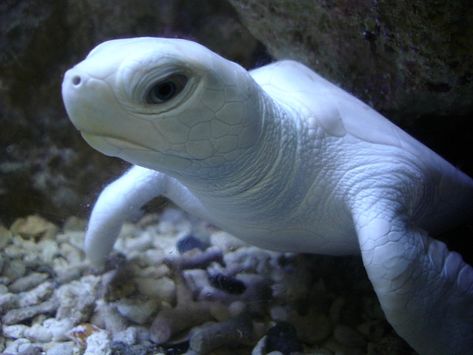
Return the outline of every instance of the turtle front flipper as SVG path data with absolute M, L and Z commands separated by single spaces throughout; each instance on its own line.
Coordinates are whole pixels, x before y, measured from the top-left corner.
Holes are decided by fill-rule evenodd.
M 142 206 L 152 199 L 161 195 L 167 197 L 187 211 L 199 217 L 205 217 L 204 208 L 196 198 L 190 193 L 188 189 L 174 179 L 164 174 L 138 166 L 134 167 L 106 187 L 101 193 L 93 208 L 86 233 L 84 249 L 89 260 L 96 266 L 102 266 L 107 256 L 111 251 L 120 231 L 123 222 L 138 214 Z
M 381 208 L 374 208 L 360 208 L 354 218 L 363 260 L 366 269 L 387 319 L 398 333 L 421 354 L 471 354 L 473 350 L 473 269 L 463 261 L 458 253 L 449 251 L 444 243 L 429 237 L 426 232 L 411 225 L 396 212 Z

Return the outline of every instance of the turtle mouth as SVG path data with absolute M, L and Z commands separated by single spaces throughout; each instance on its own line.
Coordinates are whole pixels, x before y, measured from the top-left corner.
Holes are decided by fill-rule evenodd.
M 93 147 L 103 153 L 110 156 L 118 156 L 121 151 L 139 150 L 140 151 L 153 151 L 155 150 L 147 146 L 140 143 L 133 142 L 123 137 L 119 137 L 101 134 L 98 134 L 85 131 L 81 131 L 82 137 Z

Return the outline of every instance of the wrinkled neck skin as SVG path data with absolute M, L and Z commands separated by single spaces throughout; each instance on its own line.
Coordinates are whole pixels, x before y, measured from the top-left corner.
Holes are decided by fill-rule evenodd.
M 266 184 L 276 185 L 280 182 L 274 180 L 275 177 L 281 175 L 291 164 L 287 162 L 294 159 L 297 148 L 296 122 L 289 118 L 285 110 L 274 102 L 261 88 L 257 87 L 258 106 L 253 109 L 250 119 L 258 122 L 258 136 L 254 143 L 247 148 L 239 151 L 234 160 L 223 164 L 219 167 L 212 167 L 213 174 L 209 176 L 205 174 L 201 177 L 194 176 L 191 181 L 183 180 L 189 187 L 197 192 L 205 191 L 214 196 L 223 198 L 236 195 L 250 191 L 258 186 Z M 278 170 L 278 174 L 273 173 Z
M 169 173 L 187 187 L 206 205 L 217 209 L 226 210 L 230 209 L 234 212 L 252 210 L 252 207 L 273 205 L 277 199 L 287 188 L 293 174 L 298 150 L 298 122 L 288 115 L 292 114 L 275 102 L 257 84 L 247 73 L 246 77 L 250 84 L 250 96 L 254 99 L 248 111 L 249 117 L 243 118 L 253 125 L 252 130 L 255 135 L 254 140 L 248 147 L 234 152 L 233 159 L 218 165 L 206 164 L 200 161 L 191 168 L 177 174 Z

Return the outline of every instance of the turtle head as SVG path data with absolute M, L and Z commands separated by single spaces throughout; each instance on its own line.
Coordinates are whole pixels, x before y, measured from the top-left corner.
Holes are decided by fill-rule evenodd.
M 197 43 L 180 39 L 146 38 L 110 40 L 99 45 L 81 62 L 66 72 L 62 86 L 62 94 L 66 109 L 71 121 L 90 145 L 106 155 L 119 157 L 134 164 L 180 175 L 201 168 L 213 168 L 236 159 L 244 151 L 257 143 L 261 130 L 260 105 L 257 86 L 246 71 L 238 65 L 221 57 Z

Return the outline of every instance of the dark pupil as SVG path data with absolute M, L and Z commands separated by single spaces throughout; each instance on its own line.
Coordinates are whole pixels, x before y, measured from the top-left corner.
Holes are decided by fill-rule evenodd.
M 155 97 L 156 98 L 164 101 L 169 99 L 174 95 L 176 91 L 176 87 L 174 83 L 169 81 L 168 81 L 155 86 L 153 89 L 153 93 Z
M 170 100 L 180 93 L 184 88 L 188 80 L 186 76 L 181 74 L 176 73 L 169 76 L 161 81 L 154 84 L 149 90 L 145 98 L 145 102 L 149 104 L 160 104 Z

